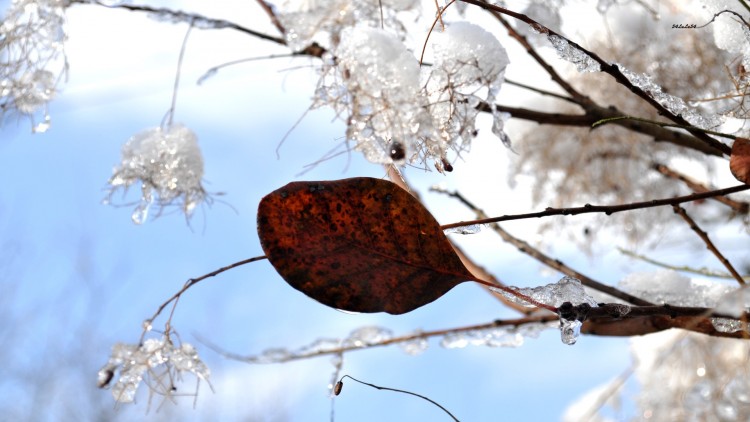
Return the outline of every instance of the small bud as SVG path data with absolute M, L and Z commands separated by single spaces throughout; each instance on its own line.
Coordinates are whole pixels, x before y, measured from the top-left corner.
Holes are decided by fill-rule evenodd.
M 333 393 L 336 397 L 337 396 L 341 393 L 343 387 L 343 383 L 342 381 L 338 381 L 335 385 L 333 389 Z

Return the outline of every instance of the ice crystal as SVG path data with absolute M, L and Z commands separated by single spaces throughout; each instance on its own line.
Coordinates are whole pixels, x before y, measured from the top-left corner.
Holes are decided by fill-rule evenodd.
M 15 111 L 30 118 L 33 132 L 44 132 L 49 128 L 50 120 L 47 110 L 47 104 L 55 95 L 58 83 L 64 78 L 67 72 L 67 63 L 63 47 L 66 38 L 65 29 L 64 0 L 44 0 L 40 1 L 22 0 L 14 0 L 11 4 L 0 24 L 0 56 L 3 62 L 0 66 L 0 118 L 4 113 Z M 34 123 L 40 113 L 42 123 Z
M 565 302 L 569 302 L 576 306 L 585 303 L 593 307 L 597 306 L 596 300 L 585 292 L 580 280 L 566 275 L 557 282 L 533 288 L 527 288 L 509 287 L 523 295 L 543 304 L 558 307 Z M 514 295 L 503 290 L 490 287 L 490 289 L 502 295 L 511 302 L 517 303 L 529 307 L 536 306 Z
M 107 387 L 115 380 L 111 390 L 113 398 L 119 403 L 131 403 L 135 401 L 137 391 L 141 382 L 145 382 L 151 390 L 151 394 L 157 394 L 167 396 L 173 395 L 176 388 L 172 381 L 180 378 L 183 373 L 191 373 L 199 380 L 209 381 L 210 369 L 203 363 L 194 347 L 186 342 L 176 346 L 168 337 L 146 339 L 141 345 L 118 343 L 113 346 L 109 360 L 100 370 L 98 374 L 98 387 L 103 388 Z
M 482 101 L 489 106 L 494 116 L 493 132 L 505 143 L 509 142 L 503 131 L 504 122 L 509 115 L 496 112 L 494 103 L 504 78 L 504 73 L 509 61 L 506 51 L 493 35 L 477 25 L 465 22 L 454 22 L 442 34 L 435 34 L 433 46 L 434 60 L 432 70 L 427 79 L 424 90 L 429 104 L 429 110 L 435 122 L 434 125 L 441 137 L 452 147 L 459 150 L 467 148 L 476 135 L 475 120 L 479 112 L 478 106 Z
M 481 224 L 472 224 L 474 225 L 463 226 L 445 229 L 444 232 L 447 234 L 459 234 L 466 235 L 479 233 L 485 226 Z
M 351 332 L 349 336 L 344 341 L 344 345 L 349 345 L 357 347 L 364 347 L 370 345 L 377 344 L 390 339 L 392 336 L 392 331 L 383 327 L 373 326 L 364 326 L 366 327 L 361 327 Z
M 428 340 L 422 337 L 417 337 L 413 339 L 405 342 L 400 343 L 400 346 L 405 353 L 414 356 L 420 355 L 426 351 L 429 345 Z M 413 333 L 418 336 L 422 332 Z
M 711 322 L 713 326 L 717 331 L 725 333 L 732 333 L 737 332 L 743 330 L 747 330 L 747 323 L 742 321 L 733 319 L 725 318 L 711 318 Z
M 571 345 L 575 344 L 580 334 L 580 330 L 582 325 L 582 322 L 578 320 L 568 320 L 564 318 L 560 318 L 560 323 L 561 339 L 563 343 L 567 345 Z
M 548 39 L 555 49 L 560 57 L 561 58 L 574 64 L 579 72 L 585 73 L 588 72 L 596 72 L 601 70 L 600 64 L 585 52 L 571 44 L 568 41 L 561 37 L 556 35 L 549 35 Z
M 722 296 L 714 308 L 714 311 L 719 314 L 739 318 L 750 308 L 750 290 L 746 287 L 742 287 L 735 290 L 731 290 Z
M 458 332 L 446 334 L 441 340 L 440 345 L 444 348 L 452 349 L 459 348 L 464 348 L 470 345 L 476 346 L 499 347 L 518 347 L 522 346 L 526 338 L 537 338 L 540 332 L 551 327 L 550 324 L 539 323 L 535 324 L 527 324 L 517 327 L 507 326 L 495 327 L 479 330 L 473 330 L 466 332 Z
M 192 131 L 180 125 L 175 125 L 168 129 L 156 128 L 146 130 L 131 137 L 122 147 L 122 162 L 113 171 L 113 176 L 109 179 L 110 191 L 107 202 L 111 199 L 112 195 L 120 189 L 127 190 L 132 184 L 141 183 L 141 198 L 132 215 L 132 220 L 137 224 L 143 224 L 148 217 L 150 209 L 154 203 L 160 208 L 170 205 L 178 204 L 188 218 L 194 210 L 207 196 L 202 184 L 203 170 L 203 158 L 197 142 L 197 137 Z
M 718 127 L 725 121 L 724 117 L 715 115 L 705 116 L 686 104 L 686 102 L 681 98 L 665 93 L 661 87 L 655 83 L 649 75 L 636 73 L 631 71 L 620 64 L 617 64 L 618 68 L 627 79 L 635 86 L 642 90 L 657 102 L 672 113 L 680 116 L 692 125 L 700 128 L 709 129 Z
M 421 3 L 415 0 L 384 0 L 380 2 L 375 2 L 368 0 L 287 0 L 281 4 L 277 14 L 286 31 L 285 35 L 287 43 L 293 51 L 300 51 L 315 41 L 327 48 L 332 49 L 344 28 L 360 25 L 372 27 L 381 27 L 381 5 L 383 14 L 383 27 L 402 33 L 406 32 L 404 25 L 398 17 L 398 13 L 417 9 Z
M 655 272 L 637 273 L 630 274 L 620 281 L 619 288 L 636 296 L 658 304 L 668 304 L 678 306 L 689 306 L 714 307 L 722 296 L 734 290 L 733 286 L 707 280 L 691 279 L 671 270 L 660 270 Z

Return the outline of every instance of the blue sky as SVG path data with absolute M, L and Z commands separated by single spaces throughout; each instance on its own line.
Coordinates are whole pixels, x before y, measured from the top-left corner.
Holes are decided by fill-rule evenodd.
M 309 113 L 281 146 L 279 159 L 275 151 L 285 133 L 307 109 L 316 78 L 308 60 L 255 62 L 226 69 L 199 87 L 194 83 L 205 70 L 224 61 L 274 52 L 269 45 L 224 31 L 194 31 L 188 45 L 175 118 L 196 132 L 204 155 L 207 189 L 225 193 L 212 206 L 199 209 L 189 225 L 180 214 L 167 215 L 138 227 L 129 220 L 132 208 L 101 205 L 113 166 L 119 162 L 121 145 L 134 133 L 158 125 L 169 106 L 176 59 L 186 26 L 160 23 L 125 12 L 78 5 L 70 10 L 70 79 L 50 107 L 52 126 L 48 133 L 32 135 L 27 120 L 10 120 L 0 130 L 0 260 L 0 339 L 3 345 L 0 373 L 0 414 L 15 420 L 327 420 L 331 406 L 326 390 L 333 368 L 327 357 L 281 365 L 257 366 L 224 359 L 196 340 L 195 334 L 235 353 L 254 354 L 270 347 L 300 347 L 320 337 L 344 337 L 358 326 L 381 325 L 399 334 L 480 323 L 514 316 L 479 287 L 465 283 L 430 305 L 403 316 L 343 314 L 312 301 L 290 287 L 263 261 L 233 270 L 195 286 L 181 299 L 173 323 L 183 340 L 194 344 L 211 368 L 215 394 L 203 388 L 195 410 L 190 399 L 147 413 L 146 395 L 139 396 L 139 403 L 114 409 L 110 392 L 95 389 L 96 374 L 115 342 L 138 342 L 141 322 L 188 279 L 233 262 L 262 254 L 255 228 L 256 205 L 263 195 L 295 179 L 317 180 L 359 176 L 383 177 L 383 168 L 367 163 L 357 152 L 323 162 L 300 178 L 300 170 L 343 141 L 344 127 L 326 110 Z M 342 374 L 380 385 L 413 391 L 433 398 L 464 421 L 556 420 L 570 402 L 591 388 L 621 373 L 629 364 L 628 343 L 623 339 L 584 337 L 573 347 L 562 344 L 556 331 L 550 330 L 518 349 L 473 347 L 460 350 L 443 350 L 434 339 L 423 356 L 411 357 L 396 346 L 347 354 Z M 435 182 L 502 199 L 487 201 L 492 210 L 530 210 L 513 198 L 504 181 L 508 152 L 491 136 L 479 137 L 472 151 L 450 176 L 410 169 L 406 173 L 442 224 L 472 217 L 469 212 L 426 191 Z M 335 404 L 337 421 L 448 420 L 429 403 L 408 396 L 374 390 L 349 381 Z M 542 274 L 539 265 L 484 231 L 460 240 L 480 263 L 512 285 L 540 285 L 558 279 L 558 274 Z M 596 262 L 565 246 L 555 249 L 559 257 L 598 279 L 616 280 L 623 271 L 609 255 Z M 534 236 L 521 223 L 507 227 L 520 235 Z M 243 4 L 234 8 L 241 20 L 253 11 Z

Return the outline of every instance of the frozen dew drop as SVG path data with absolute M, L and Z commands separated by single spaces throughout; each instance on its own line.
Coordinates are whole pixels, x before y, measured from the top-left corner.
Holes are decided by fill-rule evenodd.
M 425 352 L 428 347 L 428 342 L 426 338 L 418 337 L 411 340 L 401 343 L 400 345 L 403 351 L 407 354 L 412 356 L 416 356 L 421 354 Z
M 145 223 L 148 217 L 148 215 L 151 204 L 150 202 L 146 203 L 140 203 L 134 210 L 131 215 L 131 220 L 132 218 L 133 223 L 140 225 Z
M 723 318 L 711 318 L 711 322 L 713 326 L 717 331 L 725 333 L 732 333 L 740 331 L 746 328 L 746 324 L 741 321 L 733 319 Z
M 462 226 L 458 227 L 450 228 L 444 230 L 444 233 L 449 234 L 458 234 L 467 235 L 479 233 L 485 226 L 481 224 L 474 224 L 472 225 Z
M 464 348 L 469 345 L 469 341 L 466 336 L 462 333 L 451 333 L 445 335 L 442 339 L 440 343 L 441 347 L 448 349 L 457 349 Z
M 389 340 L 392 336 L 392 331 L 383 327 L 373 326 L 365 326 L 357 329 L 351 332 L 349 336 L 345 341 L 346 344 L 358 347 L 363 347 Z
M 583 322 L 576 320 L 572 320 L 572 321 L 561 318 L 560 321 L 561 339 L 563 343 L 567 345 L 571 345 L 575 344 L 580 334 L 580 330 Z

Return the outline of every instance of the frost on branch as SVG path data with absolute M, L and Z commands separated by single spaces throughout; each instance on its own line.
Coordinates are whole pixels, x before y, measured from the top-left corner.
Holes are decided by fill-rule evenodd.
M 630 274 L 620 281 L 618 287 L 622 290 L 656 304 L 668 304 L 678 306 L 714 307 L 724 295 L 736 289 L 732 286 L 704 279 L 691 279 L 671 270 L 661 270 L 654 272 L 647 272 Z
M 344 28 L 362 25 L 373 27 L 381 27 L 381 5 L 383 14 L 383 26 L 390 29 L 395 29 L 400 35 L 407 32 L 403 24 L 398 18 L 399 13 L 418 9 L 421 3 L 416 0 L 384 0 L 380 2 L 368 0 L 287 0 L 281 4 L 280 11 L 276 14 L 286 31 L 285 35 L 287 43 L 293 51 L 300 51 L 315 41 L 327 49 L 334 47 Z
M 456 150 L 467 149 L 476 133 L 475 122 L 478 113 L 477 106 L 483 101 L 490 106 L 493 116 L 493 131 L 503 142 L 506 146 L 510 146 L 510 140 L 503 131 L 504 123 L 510 116 L 497 111 L 494 104 L 504 78 L 505 69 L 510 62 L 506 51 L 493 35 L 477 25 L 465 22 L 456 22 L 449 25 L 444 33 L 435 34 L 433 68 L 427 79 L 425 91 L 429 104 L 429 109 L 435 121 L 435 126 L 441 137 Z
M 633 72 L 618 63 L 618 67 L 623 74 L 633 85 L 641 89 L 665 108 L 675 115 L 681 116 L 691 124 L 699 128 L 710 129 L 720 126 L 724 120 L 722 116 L 704 116 L 693 108 L 688 106 L 683 99 L 664 92 L 662 87 L 653 82 L 650 76 Z
M 337 58 L 336 71 L 329 83 L 318 90 L 318 101 L 331 104 L 339 114 L 347 115 L 347 138 L 354 141 L 356 149 L 361 151 L 369 161 L 377 163 L 389 163 L 394 161 L 390 149 L 391 142 L 398 142 L 406 148 L 403 157 L 395 157 L 397 161 L 412 154 L 421 128 L 420 122 L 428 118 L 420 105 L 419 66 L 416 59 L 396 37 L 383 30 L 364 27 L 357 27 L 344 31 L 335 54 Z
M 444 34 L 435 34 L 433 38 L 434 61 L 430 67 L 420 68 L 416 58 L 397 36 L 388 31 L 361 25 L 343 30 L 338 44 L 326 61 L 315 97 L 314 106 L 330 105 L 347 124 L 347 139 L 372 162 L 381 163 L 425 162 L 432 159 L 440 172 L 446 169 L 446 154 L 448 150 L 462 151 L 468 149 L 471 141 L 476 134 L 475 121 L 479 112 L 476 107 L 483 101 L 490 106 L 494 121 L 492 130 L 508 146 L 510 141 L 503 131 L 504 123 L 510 116 L 494 109 L 494 101 L 498 93 L 508 61 L 507 54 L 494 36 L 477 26 L 466 23 L 452 23 Z
M 58 0 L 33 1 L 29 0 L 13 0 L 0 25 L 0 56 L 2 60 L 0 67 L 0 118 L 13 111 L 30 118 L 35 132 L 44 132 L 49 128 L 50 120 L 47 110 L 47 104 L 55 95 L 59 81 L 65 77 L 67 70 L 67 63 L 63 47 L 66 39 L 65 28 L 64 1 Z M 38 113 L 42 115 L 42 121 L 35 124 L 35 117 Z
M 577 70 L 582 73 L 597 72 L 601 70 L 601 67 L 599 63 L 582 50 L 572 45 L 562 37 L 555 35 L 549 35 L 548 39 L 558 53 L 559 57 L 576 65 Z
M 585 292 L 583 286 L 579 280 L 573 277 L 565 276 L 557 282 L 533 288 L 526 288 L 510 287 L 520 294 L 540 303 L 558 308 L 562 305 L 567 302 L 573 305 L 579 305 L 584 304 L 594 307 L 598 306 L 596 300 Z M 580 329 L 582 325 L 582 321 L 577 318 L 566 319 L 561 313 L 560 320 L 561 339 L 564 343 L 570 345 L 575 343 L 580 333 Z M 536 306 L 518 297 L 503 290 L 490 287 L 490 290 L 500 294 L 511 302 L 517 303 L 527 307 L 533 307 Z
M 98 374 L 98 387 L 103 388 L 108 387 L 112 382 L 112 395 L 117 403 L 131 403 L 135 401 L 137 390 L 142 382 L 146 384 L 150 390 L 150 394 L 155 394 L 170 398 L 176 394 L 176 383 L 182 380 L 184 373 L 192 373 L 196 378 L 198 383 L 202 380 L 207 382 L 211 372 L 206 365 L 202 362 L 193 346 L 187 343 L 176 345 L 166 336 L 159 339 L 152 338 L 145 340 L 141 345 L 118 343 L 114 345 L 109 360 L 100 370 Z
M 141 183 L 141 198 L 132 215 L 133 222 L 140 225 L 146 221 L 151 206 L 156 203 L 159 214 L 165 206 L 178 204 L 188 218 L 197 206 L 205 199 L 207 194 L 202 185 L 203 169 L 203 158 L 197 142 L 197 137 L 192 131 L 180 125 L 174 125 L 168 129 L 156 128 L 148 129 L 133 136 L 122 147 L 122 162 L 113 171 L 113 175 L 109 180 L 110 192 L 106 202 L 110 200 L 113 194 L 121 188 L 125 191 L 133 184 Z

